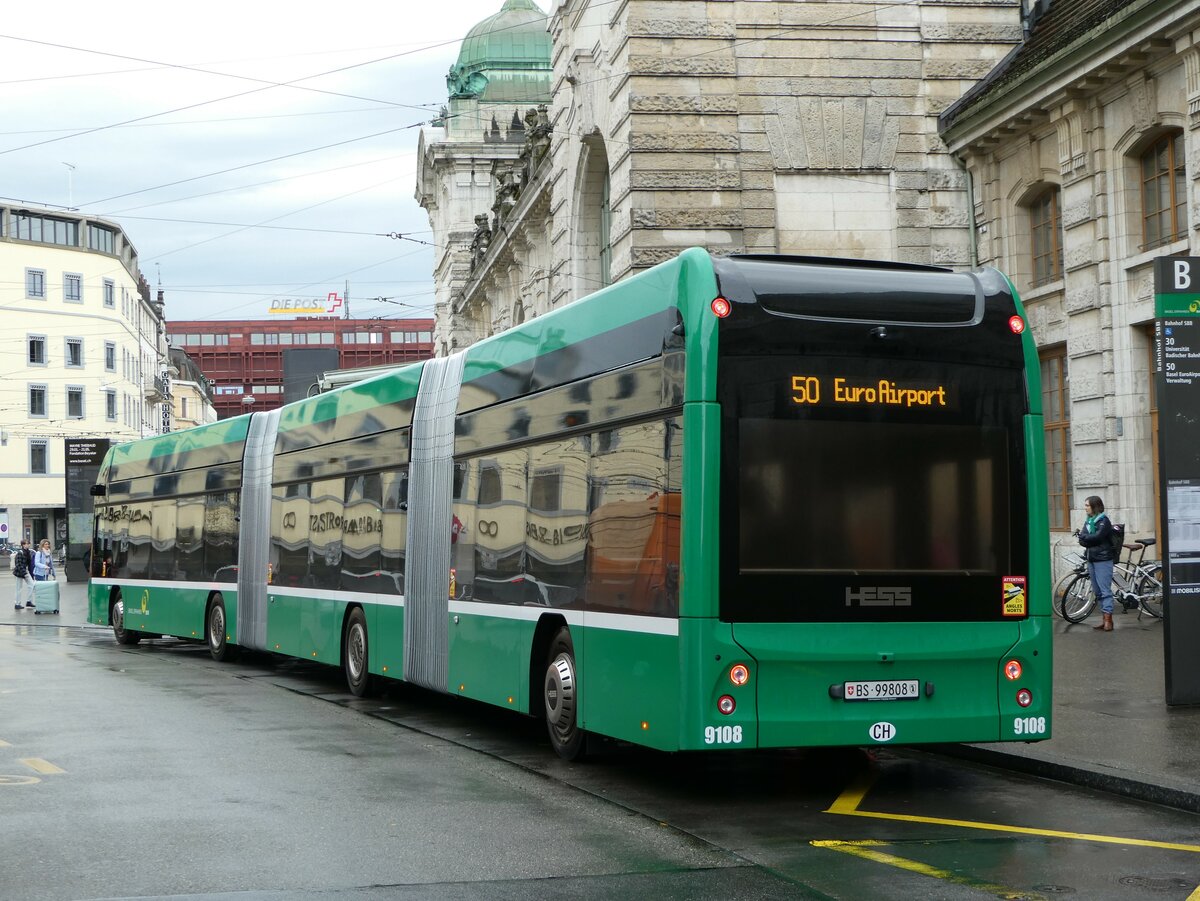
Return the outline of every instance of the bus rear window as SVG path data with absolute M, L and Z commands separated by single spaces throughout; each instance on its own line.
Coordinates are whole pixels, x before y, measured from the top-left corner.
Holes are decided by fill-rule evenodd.
M 778 419 L 741 419 L 738 423 L 739 472 L 739 573 L 743 575 L 797 573 L 918 573 L 995 574 L 1009 565 L 1009 439 L 1005 429 L 980 425 Z

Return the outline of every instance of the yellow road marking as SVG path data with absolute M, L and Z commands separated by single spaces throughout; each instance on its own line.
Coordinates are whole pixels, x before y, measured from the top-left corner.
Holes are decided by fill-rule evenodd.
M 888 844 L 880 841 L 814 841 L 809 842 L 812 846 L 830 849 L 865 859 L 899 868 L 925 876 L 973 888 L 1003 899 L 1023 899 L 1023 901 L 1047 901 L 1042 895 L 1032 892 L 1025 892 L 996 884 L 977 881 L 967 877 L 917 861 L 871 849 Z
M 37 783 L 41 781 L 38 777 L 21 775 L 17 776 L 9 775 L 0 775 L 0 786 L 9 785 L 27 785 Z
M 851 783 L 825 812 L 831 814 L 947 826 L 972 829 L 1059 838 L 1142 847 L 1149 847 L 1200 853 L 1200 845 L 1164 842 L 1104 835 L 1027 827 L 964 820 L 864 811 L 857 809 L 875 779 L 875 774 L 868 773 Z
M 18 762 L 22 763 L 35 771 L 44 775 L 59 774 L 65 773 L 66 771 L 43 759 L 39 758 L 21 758 Z
M 1200 886 L 1187 897 L 1186 901 L 1200 901 Z

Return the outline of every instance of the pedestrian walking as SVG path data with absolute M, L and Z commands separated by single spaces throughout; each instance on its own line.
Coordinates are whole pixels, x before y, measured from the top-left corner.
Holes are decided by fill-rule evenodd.
M 33 556 L 32 574 L 35 581 L 45 581 L 55 579 L 56 575 L 53 562 L 53 553 L 49 539 L 43 539 Z
M 28 540 L 22 539 L 18 548 L 13 551 L 12 572 L 16 580 L 15 609 L 19 611 L 26 607 L 33 607 L 34 583 L 32 576 L 33 559 Z M 26 603 L 22 604 L 22 597 L 27 597 Z
M 1078 534 L 1078 541 L 1084 547 L 1093 589 L 1099 599 L 1103 621 L 1093 629 L 1107 632 L 1113 630 L 1113 602 L 1112 585 L 1115 553 L 1112 542 L 1113 526 L 1106 513 L 1102 499 L 1098 496 L 1090 496 L 1085 500 L 1084 509 L 1087 518 L 1083 527 Z

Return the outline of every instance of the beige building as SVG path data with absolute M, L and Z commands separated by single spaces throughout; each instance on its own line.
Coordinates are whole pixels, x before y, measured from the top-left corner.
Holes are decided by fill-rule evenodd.
M 162 376 L 166 350 L 160 305 L 151 301 L 149 288 L 139 273 L 136 250 L 120 227 L 111 222 L 48 209 L 0 205 L 0 346 L 7 364 L 0 390 L 0 523 L 6 520 L 10 537 L 49 538 L 57 548 L 65 541 L 64 437 L 106 438 L 119 442 L 161 432 L 166 388 Z
M 1156 0 L 1099 3 L 1082 0 L 1056 0 L 1027 9 L 1028 39 L 941 118 L 941 135 L 951 151 L 965 161 L 973 189 L 972 215 L 978 260 L 1011 274 L 1024 301 L 1041 354 L 1051 521 L 1059 539 L 1071 546 L 1070 531 L 1083 523 L 1082 498 L 1096 493 L 1131 536 L 1156 534 L 1159 519 L 1153 353 L 1153 259 L 1165 255 L 1197 253 L 1197 130 L 1200 126 L 1200 3 Z
M 654 0 L 556 0 L 542 21 L 534 21 L 531 0 L 507 0 L 498 15 L 474 28 L 451 75 L 451 117 L 440 132 L 423 135 L 417 197 L 430 213 L 437 250 L 437 353 L 443 353 L 544 312 L 698 244 L 718 253 L 749 251 L 869 257 L 962 266 L 970 262 L 966 175 L 937 135 L 937 115 L 998 63 L 1023 36 L 1017 4 L 920 2 L 899 4 L 834 2 Z M 455 116 L 454 97 L 487 99 L 495 59 L 497 82 L 511 82 L 511 54 L 492 44 L 549 29 L 550 85 L 544 111 L 532 103 L 517 119 Z M 464 85 L 453 76 L 467 67 L 478 77 Z M 506 152 L 486 154 L 488 139 Z M 527 20 L 513 27 L 519 6 Z
M 168 385 L 172 419 L 171 430 L 179 430 L 214 422 L 219 418 L 213 403 L 213 385 L 192 358 L 180 348 L 170 347 L 169 352 Z

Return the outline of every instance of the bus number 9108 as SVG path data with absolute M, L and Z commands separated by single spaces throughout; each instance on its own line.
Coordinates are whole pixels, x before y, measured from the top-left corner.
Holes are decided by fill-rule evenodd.
M 709 726 L 704 728 L 704 742 L 709 745 L 718 744 L 740 744 L 743 739 L 743 726 Z

